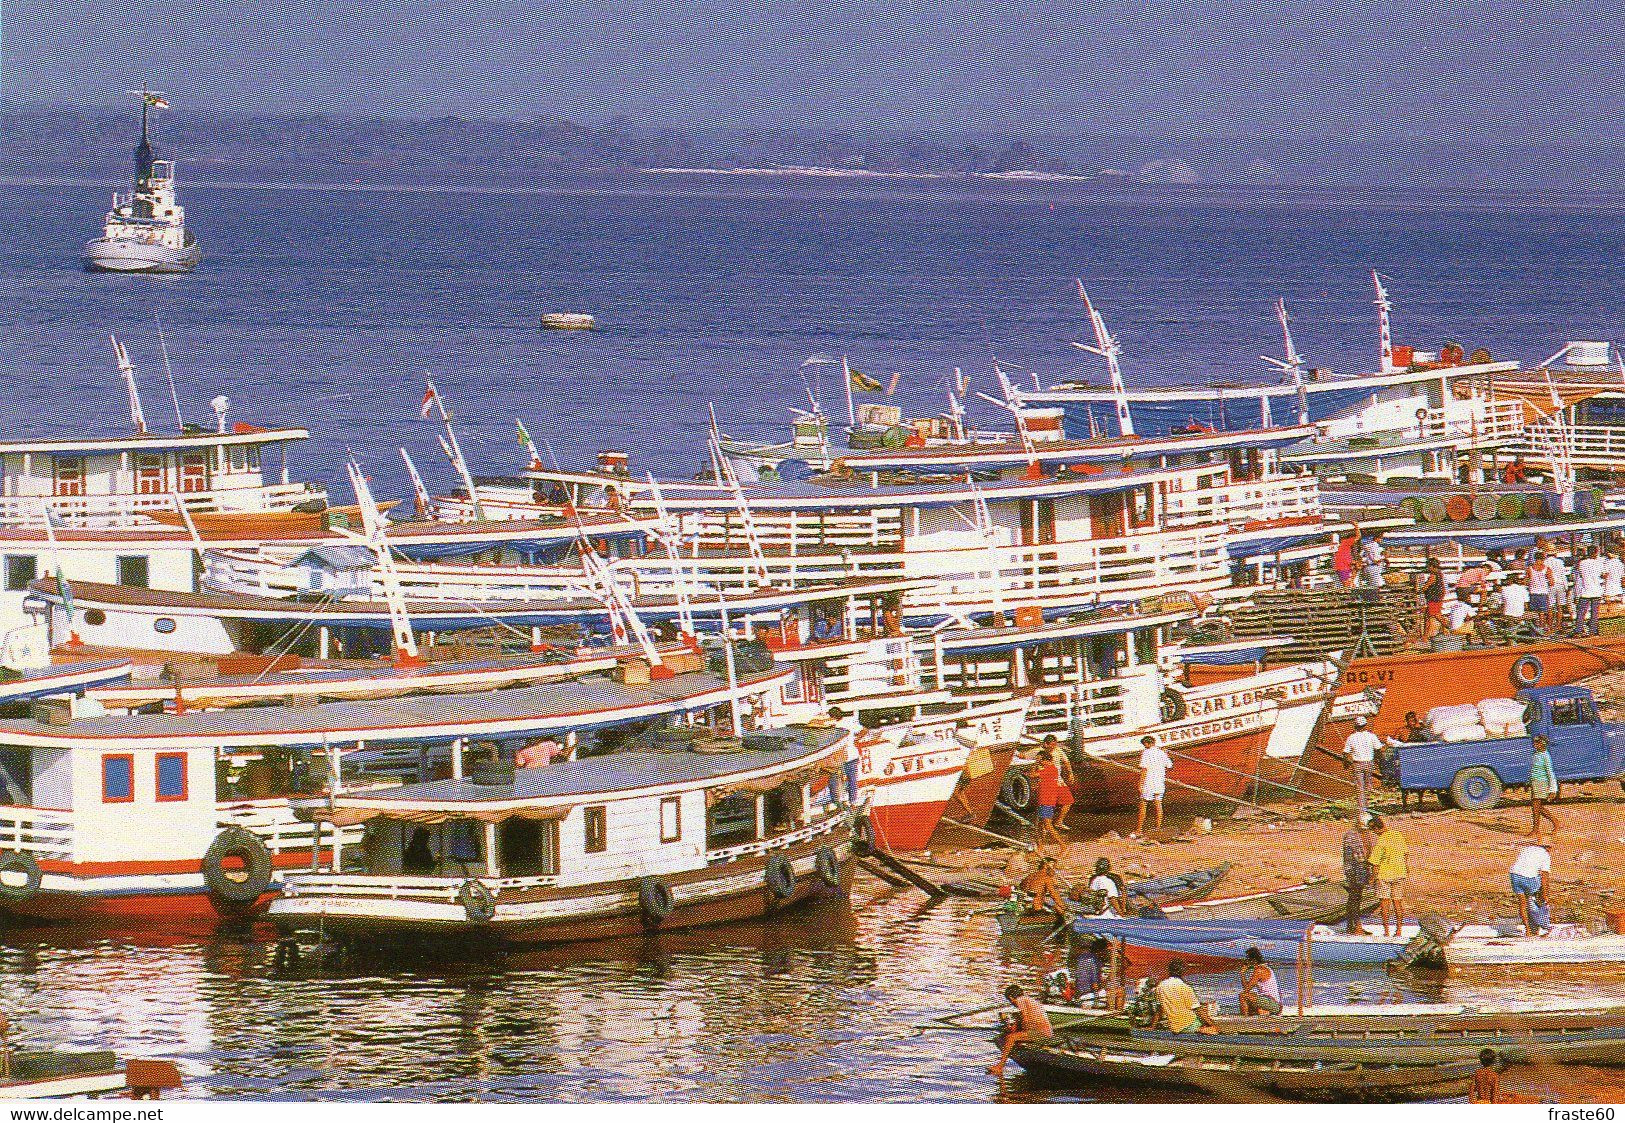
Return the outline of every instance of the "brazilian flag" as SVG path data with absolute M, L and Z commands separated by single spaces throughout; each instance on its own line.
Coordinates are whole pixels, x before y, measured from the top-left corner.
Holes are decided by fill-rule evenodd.
M 854 368 L 849 368 L 848 371 L 851 384 L 853 390 L 863 392 L 878 392 L 883 389 L 882 384 L 871 376 Z

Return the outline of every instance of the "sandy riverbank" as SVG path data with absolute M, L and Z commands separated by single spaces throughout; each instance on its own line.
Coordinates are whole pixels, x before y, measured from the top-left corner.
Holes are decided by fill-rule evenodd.
M 1133 825 L 1132 816 L 1076 817 L 1058 868 L 1067 882 L 1086 883 L 1098 856 L 1111 858 L 1114 869 L 1128 879 L 1172 873 L 1229 862 L 1233 869 L 1215 897 L 1283 887 L 1317 877 L 1341 880 L 1341 840 L 1349 825 L 1347 819 L 1325 817 L 1325 808 L 1280 806 L 1273 815 L 1249 810 L 1219 821 L 1205 834 L 1190 820 L 1172 821 L 1153 843 L 1122 837 Z M 1375 810 L 1407 837 L 1411 854 L 1407 901 L 1411 916 L 1427 911 L 1462 922 L 1517 915 L 1508 882 L 1508 868 L 1526 839 L 1531 817 L 1526 803 L 1518 800 L 1489 812 L 1445 811 L 1431 800 L 1402 812 L 1395 797 L 1378 799 Z M 1563 801 L 1553 807 L 1562 827 L 1553 844 L 1554 919 L 1602 924 L 1607 908 L 1625 908 L 1625 809 L 1618 784 L 1565 785 Z M 929 859 L 947 866 L 1019 878 L 1030 867 L 1023 853 L 960 833 L 953 845 L 933 852 Z M 1025 839 L 1030 833 L 1011 827 L 1010 834 Z

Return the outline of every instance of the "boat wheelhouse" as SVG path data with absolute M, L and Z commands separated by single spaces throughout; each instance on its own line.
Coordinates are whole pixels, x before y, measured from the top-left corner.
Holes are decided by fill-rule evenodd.
M 841 729 L 790 728 L 759 731 L 740 740 L 684 741 L 488 777 L 341 794 L 301 804 L 300 814 L 332 830 L 361 827 L 363 843 L 333 856 L 327 870 L 291 876 L 267 915 L 284 931 L 365 940 L 462 938 L 520 944 L 592 940 L 767 916 L 817 896 L 843 893 L 850 874 L 851 812 L 844 802 L 842 775 L 849 736 Z
M 169 107 L 161 95 L 144 89 L 138 93 L 141 100 L 141 136 L 135 151 L 135 190 L 125 194 L 114 193 L 110 211 L 106 215 L 102 236 L 87 243 L 84 249 L 84 265 L 88 271 L 138 273 L 187 273 L 201 261 L 200 247 L 185 225 L 184 211 L 176 197 L 174 160 L 158 159 L 150 137 L 149 117 L 152 110 Z
M 347 842 L 342 835 L 318 833 L 291 812 L 295 796 L 428 779 L 439 773 L 459 780 L 482 761 L 500 769 L 528 749 L 549 757 L 614 750 L 634 735 L 677 722 L 735 729 L 745 711 L 769 715 L 791 673 L 779 671 L 727 680 L 698 672 L 640 684 L 596 675 L 566 682 L 469 694 L 171 714 L 108 715 L 0 721 L 0 774 L 6 804 L 0 807 L 0 913 L 32 919 L 84 921 L 96 917 L 205 918 L 254 910 L 277 888 L 279 871 L 306 865 Z

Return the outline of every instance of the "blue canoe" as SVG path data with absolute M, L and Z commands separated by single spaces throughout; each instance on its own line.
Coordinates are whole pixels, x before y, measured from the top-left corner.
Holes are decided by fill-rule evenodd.
M 1306 932 L 1314 926 L 1301 922 L 1257 920 L 1222 920 L 1181 922 L 1132 918 L 1077 917 L 1073 925 L 1074 934 L 1082 936 L 1098 935 L 1125 941 L 1130 947 L 1177 954 L 1242 961 L 1249 948 L 1257 947 L 1267 962 L 1295 963 Z M 1310 943 L 1314 963 L 1329 966 L 1379 966 L 1399 957 L 1409 940 L 1405 937 L 1351 936 L 1322 929 Z

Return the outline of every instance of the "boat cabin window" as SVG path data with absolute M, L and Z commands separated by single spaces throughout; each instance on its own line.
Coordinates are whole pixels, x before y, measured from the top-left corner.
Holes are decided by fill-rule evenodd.
M 102 759 L 103 803 L 119 803 L 134 802 L 134 758 L 132 754 L 105 754 Z
M 559 872 L 559 820 L 536 820 L 512 818 L 500 823 L 497 832 L 499 867 L 506 876 L 556 876 Z
M 1137 662 L 1142 665 L 1151 665 L 1157 663 L 1157 652 L 1158 648 L 1155 629 L 1146 628 L 1137 630 L 1133 633 L 1134 648 Z
M 1553 726 L 1576 726 L 1594 724 L 1596 720 L 1596 715 L 1589 700 L 1578 698 L 1552 700 L 1550 704 L 1551 719 Z
M 607 851 L 607 809 L 602 806 L 585 807 L 583 816 L 584 830 L 584 853 L 601 853 Z
M 0 801 L 9 806 L 31 806 L 33 802 L 32 781 L 32 767 L 28 751 L 10 748 L 0 748 Z
M 719 849 L 756 841 L 756 801 L 753 795 L 737 793 L 722 797 L 713 803 L 707 813 L 707 849 Z
M 662 844 L 678 842 L 681 837 L 681 801 L 679 797 L 669 797 L 661 801 L 660 810 L 660 840 Z
M 1153 488 L 1150 484 L 1132 489 L 1127 496 L 1128 515 L 1130 526 L 1137 529 L 1151 526 L 1155 522 L 1153 495 Z
M 764 824 L 768 835 L 774 835 L 795 829 L 803 811 L 802 800 L 802 786 L 798 783 L 789 782 L 779 786 L 764 795 L 763 814 Z
M 117 582 L 121 587 L 146 588 L 150 586 L 150 559 L 145 556 L 119 556 L 116 560 Z
M 208 487 L 208 457 L 203 451 L 182 453 L 180 460 L 180 491 L 184 493 L 205 491 Z
M 53 459 L 54 473 L 54 494 L 61 496 L 83 496 L 85 492 L 85 463 L 83 457 L 57 457 Z
M 38 559 L 32 555 L 6 555 L 4 559 L 5 575 L 5 588 L 9 591 L 25 591 L 38 576 Z
M 155 797 L 158 802 L 185 801 L 188 797 L 187 756 L 184 752 L 156 754 L 155 763 Z
M 136 494 L 161 494 L 165 491 L 164 482 L 164 460 L 161 455 L 151 454 L 139 454 L 136 458 L 135 471 Z

